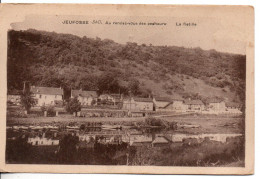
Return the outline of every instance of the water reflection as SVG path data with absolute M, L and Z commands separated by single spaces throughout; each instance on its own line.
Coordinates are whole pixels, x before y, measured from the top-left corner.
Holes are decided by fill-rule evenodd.
M 86 125 L 76 126 L 71 125 L 55 126 L 48 125 L 42 126 L 33 125 L 29 126 L 9 126 L 7 129 L 7 140 L 6 159 L 7 163 L 42 163 L 65 164 L 120 165 L 191 165 L 193 162 L 185 163 L 180 159 L 177 163 L 173 163 L 168 157 L 169 161 L 165 161 L 167 157 L 176 155 L 178 152 L 187 150 L 191 147 L 197 146 L 206 148 L 211 147 L 217 147 L 226 152 L 225 145 L 227 149 L 231 146 L 235 148 L 240 147 L 239 141 L 244 137 L 240 134 L 191 134 L 177 133 L 173 130 L 160 128 L 140 128 L 120 126 L 101 126 L 99 123 Z M 156 157 L 162 158 L 163 164 L 157 161 Z M 148 152 L 147 154 L 141 152 Z M 232 140 L 232 146 L 230 142 Z

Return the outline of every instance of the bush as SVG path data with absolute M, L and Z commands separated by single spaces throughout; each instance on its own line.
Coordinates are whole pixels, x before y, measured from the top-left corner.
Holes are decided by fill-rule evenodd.
M 145 119 L 145 124 L 151 126 L 162 126 L 162 123 L 160 119 L 157 119 L 155 118 L 150 117 Z
M 67 104 L 66 105 L 66 111 L 72 114 L 73 112 L 77 112 L 81 111 L 81 105 L 78 99 L 76 98 L 71 98 Z
M 54 106 L 47 106 L 43 105 L 42 107 L 41 105 L 41 110 L 44 114 L 44 111 L 47 111 L 47 116 L 52 117 L 56 115 L 56 113 L 54 109 Z

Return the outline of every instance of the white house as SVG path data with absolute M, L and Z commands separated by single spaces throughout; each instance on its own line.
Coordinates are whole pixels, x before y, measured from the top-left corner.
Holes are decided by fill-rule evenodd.
M 84 106 L 84 105 L 88 106 L 92 105 L 96 105 L 97 100 L 97 96 L 98 96 L 96 91 L 84 91 L 81 89 L 79 90 L 71 90 L 71 98 L 77 97 L 80 103 Z
M 210 113 L 214 113 L 216 114 L 223 113 L 227 110 L 226 109 L 225 101 L 220 99 L 210 99 L 209 101 L 208 99 L 207 106 L 207 111 Z
M 128 110 L 131 111 L 153 111 L 153 99 L 151 98 L 132 98 L 134 97 L 126 99 L 123 101 L 123 105 L 122 109 Z
M 205 106 L 201 100 L 191 100 L 189 99 L 184 101 L 185 110 L 188 112 L 203 112 L 201 111 L 205 109 Z
M 63 89 L 61 88 L 45 87 L 41 87 L 31 86 L 31 88 L 30 89 L 33 94 L 33 95 L 37 102 L 36 106 L 50 105 L 54 105 L 55 103 L 55 101 L 62 101 L 63 99 Z
M 184 99 L 181 97 L 179 97 L 175 96 L 174 98 L 173 96 L 172 103 L 172 110 L 176 112 L 185 112 L 186 110 L 186 106 L 184 104 Z
M 226 113 L 235 114 L 242 114 L 241 107 L 241 105 L 237 103 L 231 102 L 230 102 L 226 104 Z
M 98 97 L 98 98 L 101 103 L 111 104 L 112 105 L 117 105 L 115 104 L 121 103 L 123 98 L 121 94 L 103 94 Z
M 8 92 L 7 98 L 7 102 L 8 102 L 15 105 L 20 105 L 21 101 L 21 93 L 23 92 L 16 90 L 12 90 L 14 91 Z

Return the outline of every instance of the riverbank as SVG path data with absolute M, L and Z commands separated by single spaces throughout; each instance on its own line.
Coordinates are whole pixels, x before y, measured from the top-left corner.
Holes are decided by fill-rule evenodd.
M 177 122 L 177 127 L 176 132 L 189 133 L 193 134 L 210 133 L 244 133 L 244 117 L 221 116 L 211 115 L 213 116 L 207 115 L 186 115 L 184 116 L 180 116 L 162 117 L 158 119 L 168 122 Z M 72 123 L 76 125 L 80 125 L 85 123 L 98 122 L 104 124 L 115 125 L 128 126 L 135 125 L 139 123 L 144 123 L 146 118 L 147 117 L 126 117 L 122 118 L 102 117 L 75 117 L 71 115 L 61 115 L 57 117 L 42 117 L 44 116 L 37 117 L 19 118 L 11 117 L 7 118 L 7 126 L 20 125 L 27 125 L 32 124 L 36 125 L 49 124 L 63 124 L 68 125 L 66 124 Z

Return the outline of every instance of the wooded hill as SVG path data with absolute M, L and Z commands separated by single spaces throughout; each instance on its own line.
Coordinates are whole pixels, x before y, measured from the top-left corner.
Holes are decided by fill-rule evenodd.
M 52 32 L 39 31 L 30 29 L 25 31 L 16 31 L 12 30 L 8 32 L 8 56 L 7 81 L 8 91 L 23 89 L 23 81 L 29 81 L 33 85 L 55 87 L 62 87 L 66 89 L 75 89 L 96 90 L 100 93 L 106 92 L 111 93 L 123 93 L 127 95 L 133 94 L 139 96 L 181 96 L 185 98 L 201 99 L 205 100 L 208 98 L 222 98 L 228 101 L 240 102 L 244 101 L 245 95 L 245 87 L 246 55 L 223 53 L 213 50 L 203 50 L 199 48 L 188 48 L 172 46 L 156 46 L 145 44 L 139 45 L 135 43 L 119 44 L 109 39 L 81 37 L 69 34 L 60 34 Z

